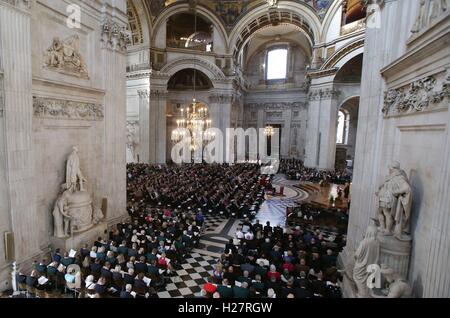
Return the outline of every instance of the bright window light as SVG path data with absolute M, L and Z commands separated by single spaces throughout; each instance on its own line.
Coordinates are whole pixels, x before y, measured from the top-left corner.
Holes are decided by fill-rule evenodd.
M 270 80 L 281 79 L 285 79 L 287 74 L 287 49 L 275 49 L 268 52 L 267 65 L 267 79 Z

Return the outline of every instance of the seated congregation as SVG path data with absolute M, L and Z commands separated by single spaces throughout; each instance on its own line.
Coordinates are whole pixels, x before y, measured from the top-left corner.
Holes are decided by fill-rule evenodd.
M 272 227 L 269 221 L 264 225 L 258 220 L 252 221 L 264 200 L 264 194 L 273 191 L 270 177 L 260 174 L 260 166 L 254 164 L 226 165 L 199 165 L 167 166 L 140 164 L 129 164 L 127 168 L 127 205 L 130 221 L 118 224 L 111 229 L 107 238 L 99 237 L 92 246 L 86 245 L 79 250 L 63 251 L 56 249 L 49 258 L 36 262 L 29 275 L 19 270 L 17 276 L 18 286 L 30 296 L 45 297 L 69 297 L 72 293 L 75 297 L 98 298 L 156 298 L 186 261 L 193 250 L 199 248 L 200 239 L 205 232 L 206 220 L 209 215 L 218 215 L 225 219 L 234 218 L 241 221 L 234 239 L 230 239 L 221 256 L 213 262 L 214 266 L 205 277 L 205 283 L 199 290 L 198 297 L 235 298 L 295 298 L 340 297 L 339 280 L 340 275 L 336 268 L 336 257 L 345 244 L 344 232 L 334 232 L 325 225 L 322 217 L 300 218 L 301 223 L 296 222 L 300 211 L 303 215 L 318 213 L 306 205 L 296 207 L 285 231 L 280 225 Z M 340 224 L 345 223 L 336 211 L 322 211 L 322 215 L 326 215 Z
M 215 268 L 208 284 L 204 286 L 203 297 L 225 298 L 341 298 L 339 283 L 341 276 L 336 267 L 337 256 L 345 244 L 345 234 L 341 231 L 322 225 L 320 220 L 313 221 L 292 227 L 288 227 L 285 231 L 278 226 L 272 227 L 269 221 L 263 226 L 257 219 L 256 223 L 245 222 L 238 228 L 234 239 L 230 240 Z M 340 216 L 334 216 L 337 223 Z

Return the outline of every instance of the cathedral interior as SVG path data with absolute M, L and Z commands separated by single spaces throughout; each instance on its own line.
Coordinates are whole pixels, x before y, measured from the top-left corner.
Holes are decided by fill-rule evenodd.
M 0 0 L 0 283 L 0 298 L 450 298 L 450 0 L 441 0 L 71 0 Z

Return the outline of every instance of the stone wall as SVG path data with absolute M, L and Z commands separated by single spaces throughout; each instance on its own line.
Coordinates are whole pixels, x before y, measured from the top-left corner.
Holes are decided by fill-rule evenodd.
M 38 1 L 2 1 L 0 3 L 0 53 L 4 82 L 4 108 L 0 108 L 0 135 L 0 153 L 0 177 L 8 182 L 0 182 L 6 191 L 1 191 L 0 208 L 1 232 L 10 231 L 14 234 L 15 261 L 27 268 L 32 260 L 49 251 L 53 229 L 51 212 L 61 184 L 65 182 L 65 162 L 72 146 L 77 145 L 79 149 L 81 169 L 87 181 L 87 189 L 92 195 L 96 206 L 101 207 L 102 199 L 107 198 L 106 221 L 111 225 L 126 216 L 125 203 L 126 194 L 125 175 L 125 137 L 126 109 L 125 90 L 126 54 L 126 35 L 123 31 L 126 22 L 125 1 L 106 0 L 93 2 L 71 1 L 81 8 L 80 27 L 71 28 L 67 22 L 67 3 L 63 1 L 42 0 Z M 3 236 L 0 248 L 0 260 L 1 282 L 6 282 L 9 264 L 4 262 Z
M 448 248 L 450 241 L 449 230 L 450 226 L 448 189 L 450 184 L 449 163 L 449 97 L 448 90 L 450 55 L 448 50 L 449 34 L 449 12 L 438 7 L 432 16 L 427 9 L 432 1 L 424 1 L 425 6 L 421 7 L 418 1 L 399 0 L 386 2 L 380 12 L 381 23 L 379 28 L 367 28 L 366 34 L 359 120 L 351 210 L 350 215 L 347 250 L 353 251 L 363 234 L 371 218 L 375 217 L 378 204 L 374 193 L 383 180 L 390 162 L 394 160 L 399 161 L 410 178 L 413 190 L 412 229 L 413 245 L 408 278 L 416 297 L 450 297 L 449 267 L 450 263 Z M 423 17 L 431 17 L 433 21 L 427 22 Z

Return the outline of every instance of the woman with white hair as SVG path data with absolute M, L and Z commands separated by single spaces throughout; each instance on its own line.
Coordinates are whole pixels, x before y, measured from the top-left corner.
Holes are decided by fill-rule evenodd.
M 95 286 L 94 277 L 93 275 L 89 275 L 86 279 L 85 281 L 85 285 L 86 291 L 85 298 L 96 298 L 95 295 Z

